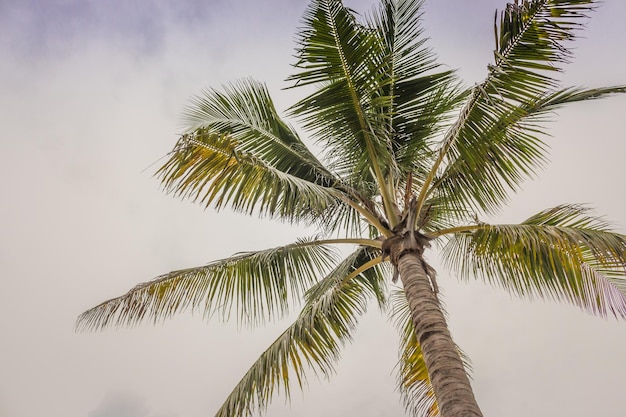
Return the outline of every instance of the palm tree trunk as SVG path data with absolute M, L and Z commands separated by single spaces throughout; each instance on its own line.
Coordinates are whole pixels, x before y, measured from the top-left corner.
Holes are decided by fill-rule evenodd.
M 452 340 L 443 312 L 425 269 L 420 251 L 411 250 L 400 254 L 397 265 L 409 306 L 417 338 L 420 344 L 441 415 L 443 417 L 483 417 L 477 404 L 467 375 L 455 344 Z

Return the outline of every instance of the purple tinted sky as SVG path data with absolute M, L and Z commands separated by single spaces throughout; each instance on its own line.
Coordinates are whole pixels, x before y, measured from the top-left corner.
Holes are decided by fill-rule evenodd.
M 198 317 L 183 316 L 161 325 L 93 334 L 73 334 L 74 317 L 88 307 L 168 270 L 205 263 L 238 252 L 283 244 L 308 233 L 291 227 L 201 208 L 161 194 L 148 166 L 169 151 L 180 129 L 179 116 L 191 95 L 245 75 L 267 81 L 281 110 L 293 102 L 299 92 L 281 90 L 293 59 L 293 36 L 307 1 L 169 2 L 94 1 L 0 1 L 0 140 L 0 176 L 5 180 L 0 205 L 0 335 L 0 416 L 169 417 L 211 416 L 245 369 L 287 323 L 276 323 L 253 332 L 218 323 L 205 323 Z M 622 415 L 626 412 L 623 347 L 626 343 L 626 324 L 589 317 L 569 306 L 511 300 L 506 294 L 475 283 L 461 284 L 441 270 L 441 282 L 455 339 L 474 361 L 474 386 L 486 416 Z M 537 181 L 529 182 L 500 219 L 516 222 L 543 208 L 564 202 L 590 202 L 624 231 L 626 197 L 621 172 L 626 146 L 623 125 L 626 96 L 564 109 L 552 127 L 552 162 Z M 402 414 L 391 375 L 395 360 L 395 331 L 373 310 L 330 383 L 312 380 L 304 395 L 295 394 L 291 408 L 279 397 L 269 411 L 271 416 L 358 415 L 369 417 Z M 443 62 L 459 70 L 469 85 L 480 80 L 491 57 L 493 11 L 505 4 L 499 0 L 434 0 L 426 5 L 425 26 Z M 569 82 L 591 86 L 624 83 L 626 32 L 622 30 L 626 11 L 626 2 L 609 1 L 595 14 L 564 77 Z M 367 11 L 372 1 L 345 1 L 358 11 Z

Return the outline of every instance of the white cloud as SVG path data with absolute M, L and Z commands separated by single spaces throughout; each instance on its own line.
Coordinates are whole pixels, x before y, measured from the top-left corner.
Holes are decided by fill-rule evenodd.
M 0 328 L 2 336 L 0 412 L 15 417 L 47 416 L 132 417 L 207 416 L 214 412 L 248 366 L 287 323 L 272 324 L 253 333 L 238 331 L 235 325 L 206 324 L 198 317 L 180 317 L 162 326 L 74 335 L 72 327 L 75 316 L 84 309 L 168 270 L 204 263 L 236 252 L 289 242 L 302 231 L 230 213 L 217 213 L 162 195 L 147 166 L 167 152 L 176 140 L 178 117 L 190 94 L 246 74 L 267 81 L 282 109 L 288 106 L 298 91 L 279 91 L 292 63 L 293 32 L 306 2 L 285 2 L 273 8 L 255 1 L 220 2 L 215 24 L 174 25 L 168 19 L 158 36 L 159 48 L 147 54 L 117 38 L 75 31 L 62 54 L 37 54 L 23 44 L 7 46 L 25 32 L 14 25 L 0 27 L 0 55 L 12 58 L 0 61 L 0 178 L 4 179 L 0 204 Z M 517 301 L 479 284 L 463 285 L 442 271 L 440 277 L 454 336 L 474 362 L 474 384 L 486 416 L 617 415 L 626 411 L 623 401 L 625 363 L 623 359 L 624 324 L 588 317 L 568 306 Z M 555 202 L 591 202 L 618 224 L 625 227 L 623 174 L 625 97 L 568 109 L 553 126 L 553 163 L 513 201 L 507 219 L 516 220 Z M 373 310 L 330 383 L 311 381 L 302 396 L 294 390 L 291 408 L 279 398 L 273 403 L 270 416 L 358 415 L 370 417 L 401 414 L 390 373 L 395 362 L 395 331 Z M 426 24 L 436 49 L 450 66 L 472 68 L 467 72 L 470 85 L 489 60 L 492 10 L 505 2 L 490 0 L 478 25 L 466 9 L 455 10 L 456 1 L 429 2 Z M 624 17 L 621 2 L 607 2 L 593 17 L 568 76 L 587 85 L 623 82 L 624 57 L 616 53 L 626 40 L 616 21 Z M 350 1 L 351 6 L 360 11 L 372 1 Z

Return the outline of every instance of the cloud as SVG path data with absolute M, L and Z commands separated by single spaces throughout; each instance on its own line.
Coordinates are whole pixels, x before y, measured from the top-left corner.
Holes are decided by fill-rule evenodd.
M 89 413 L 87 417 L 176 417 L 177 413 L 167 412 L 153 412 L 146 404 L 145 399 L 127 392 L 108 392 L 104 397 L 102 401 L 94 410 Z
M 209 5 L 205 2 L 195 1 L 185 2 L 185 7 L 164 1 L 138 2 L 134 1 L 114 0 L 105 2 L 90 0 L 29 0 L 21 2 L 9 2 L 0 8 L 0 23 L 5 40 L 15 53 L 34 57 L 45 56 L 55 56 L 73 51 L 78 46 L 86 44 L 93 40 L 102 39 L 129 47 L 137 53 L 150 55 L 157 52 L 162 48 L 167 30 L 174 25 L 188 28 L 209 20 Z
M 165 4 L 167 0 L 0 0 L 0 112 L 2 116 L 0 176 L 4 180 L 0 212 L 0 266 L 0 328 L 3 336 L 0 387 L 0 416 L 93 417 L 199 417 L 213 414 L 248 367 L 287 325 L 286 321 L 239 333 L 235 324 L 204 323 L 199 317 L 181 316 L 166 324 L 92 334 L 72 334 L 75 316 L 87 308 L 169 270 L 198 265 L 243 251 L 282 245 L 308 233 L 287 225 L 225 212 L 219 213 L 162 194 L 151 175 L 161 163 L 141 171 L 171 150 L 181 129 L 179 116 L 190 97 L 203 89 L 248 75 L 268 83 L 278 109 L 284 109 L 303 96 L 298 89 L 280 90 L 293 62 L 293 34 L 308 0 L 241 1 L 197 0 Z M 475 389 L 485 415 L 548 415 L 550 406 L 571 417 L 623 414 L 625 323 L 588 318 L 568 306 L 511 301 L 508 295 L 474 283 L 459 283 L 441 269 L 441 280 L 455 340 L 473 360 Z M 625 225 L 626 194 L 618 184 L 626 148 L 623 131 L 626 96 L 564 110 L 551 129 L 552 162 L 535 182 L 524 184 L 524 193 L 514 197 L 503 221 L 520 221 L 539 209 L 565 202 L 591 202 L 618 224 Z M 363 321 L 353 345 L 346 348 L 336 376 L 328 383 L 311 378 L 303 396 L 295 386 L 291 406 L 278 396 L 266 416 L 358 415 L 363 416 L 402 415 L 391 372 L 396 362 L 396 331 L 373 310 Z M 424 23 L 442 62 L 464 71 L 461 75 L 469 85 L 482 77 L 491 58 L 493 11 L 507 0 L 478 1 L 473 9 L 461 2 L 429 2 Z M 608 2 L 595 13 L 583 40 L 576 43 L 576 61 L 567 68 L 568 84 L 596 85 L 624 83 L 625 56 L 616 52 L 626 40 L 619 24 L 626 2 Z M 358 11 L 367 12 L 371 0 L 345 0 Z

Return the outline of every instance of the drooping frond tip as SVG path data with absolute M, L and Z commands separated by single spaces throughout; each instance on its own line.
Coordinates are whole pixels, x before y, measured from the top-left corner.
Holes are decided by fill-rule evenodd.
M 384 296 L 382 290 L 384 275 L 377 267 L 368 269 L 352 279 L 346 280 L 349 275 L 371 259 L 371 250 L 364 248 L 359 248 L 336 266 L 329 274 L 314 285 L 306 294 L 304 307 L 298 317 L 259 357 L 235 387 L 217 413 L 215 417 L 247 417 L 257 410 L 264 410 L 274 395 L 282 391 L 289 398 L 291 386 L 295 383 L 302 388 L 306 379 L 306 370 L 327 377 L 333 373 L 343 345 L 351 340 L 353 332 L 361 315 L 365 314 L 367 303 L 373 296 L 379 299 Z
M 584 19 L 589 18 L 589 13 L 597 8 L 597 0 L 515 0 L 514 4 L 509 2 L 498 18 L 498 10 L 495 14 L 494 22 L 496 62 L 506 59 L 509 52 L 517 46 L 519 38 L 525 36 L 535 41 L 533 45 L 526 45 L 526 57 L 533 60 L 532 54 L 543 53 L 543 57 L 555 62 L 566 62 L 571 53 L 562 42 L 575 39 L 575 31 L 581 29 L 584 25 Z M 537 69 L 553 70 L 558 68 L 548 65 L 533 66 Z M 524 49 L 521 48 L 519 57 L 524 57 Z
M 492 225 L 483 223 L 466 232 L 454 234 L 444 249 L 444 258 L 447 264 L 466 278 L 473 275 L 521 297 L 528 298 L 550 299 L 569 302 L 588 312 L 602 316 L 612 315 L 618 318 L 626 318 L 626 236 L 611 231 L 606 221 L 592 215 L 586 207 L 578 205 L 563 205 L 540 212 L 520 224 Z
M 243 253 L 199 267 L 173 271 L 148 282 L 137 285 L 124 295 L 107 301 L 81 314 L 78 319 L 76 327 L 80 330 L 100 330 L 107 327 L 135 325 L 144 321 L 158 322 L 173 315 L 190 309 L 206 316 L 216 315 L 226 321 L 233 313 L 242 324 L 254 325 L 285 316 L 294 297 L 299 298 L 316 281 L 318 276 L 328 271 L 335 260 L 335 252 L 333 247 L 313 239 L 306 239 L 292 244 L 260 251 Z

